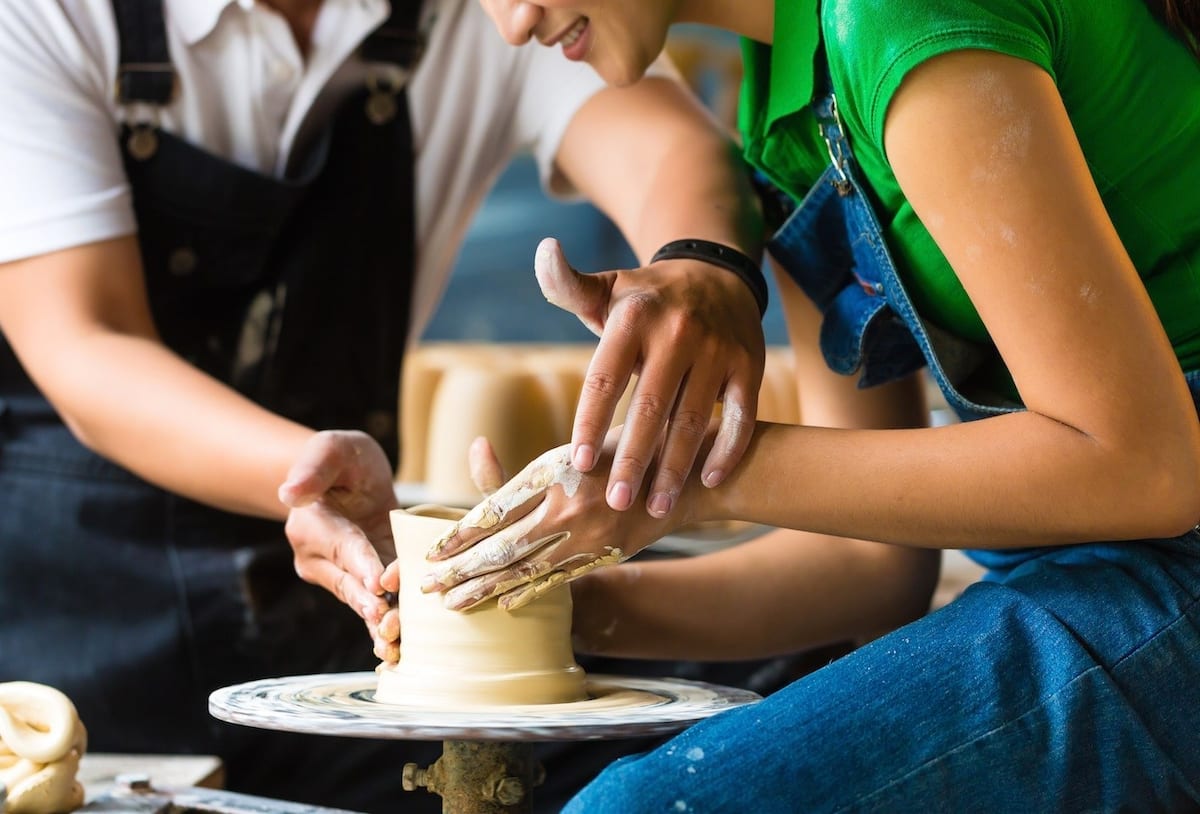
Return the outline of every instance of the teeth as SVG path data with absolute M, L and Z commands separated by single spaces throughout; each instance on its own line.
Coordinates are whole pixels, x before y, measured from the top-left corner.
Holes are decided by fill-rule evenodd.
M 579 19 L 563 37 L 561 42 L 564 47 L 569 47 L 575 43 L 581 35 L 587 24 L 587 17 Z

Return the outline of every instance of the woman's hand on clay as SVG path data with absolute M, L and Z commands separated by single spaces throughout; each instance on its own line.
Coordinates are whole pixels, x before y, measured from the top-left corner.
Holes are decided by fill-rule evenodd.
M 426 556 L 435 563 L 420 585 L 423 591 L 444 591 L 447 607 L 465 610 L 496 596 L 501 607 L 513 611 L 554 587 L 571 581 L 598 567 L 620 562 L 685 522 L 690 508 L 689 489 L 666 517 L 659 518 L 640 512 L 616 512 L 606 503 L 606 484 L 620 427 L 610 433 L 599 456 L 599 467 L 582 473 L 570 463 L 570 446 L 557 447 L 538 457 L 450 528 Z M 471 447 L 472 472 L 500 469 L 490 445 L 483 439 L 478 439 Z M 698 483 L 698 476 L 688 480 L 691 485 Z
M 290 508 L 285 531 L 293 549 L 296 572 L 302 579 L 325 588 L 362 616 L 374 642 L 375 653 L 382 659 L 396 661 L 398 645 L 398 617 L 387 614 L 394 598 L 388 597 L 380 582 L 385 565 L 396 558 L 388 513 L 399 506 L 394 492 L 392 467 L 375 439 L 359 431 L 324 431 L 313 435 L 278 491 L 280 500 Z
M 638 375 L 619 442 L 609 456 L 605 499 L 610 507 L 623 511 L 634 504 L 639 494 L 652 516 L 668 517 L 698 458 L 715 402 L 722 401 L 722 424 L 700 468 L 705 485 L 715 486 L 740 462 L 752 436 L 765 360 L 765 346 L 757 305 L 747 286 L 732 273 L 700 261 L 669 260 L 636 270 L 580 274 L 569 265 L 556 239 L 545 239 L 535 254 L 535 273 L 546 300 L 576 315 L 600 340 L 587 372 L 573 428 L 569 458 L 579 472 L 589 472 L 601 462 L 599 452 L 619 402 L 633 373 Z M 651 472 L 649 488 L 642 488 L 646 472 Z

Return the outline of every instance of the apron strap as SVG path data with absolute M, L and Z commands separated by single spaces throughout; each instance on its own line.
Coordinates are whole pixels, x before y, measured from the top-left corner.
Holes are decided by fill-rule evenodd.
M 391 63 L 410 72 L 417 64 L 425 51 L 426 37 L 420 26 L 423 4 L 422 0 L 392 0 L 390 14 L 387 20 L 368 36 L 360 48 L 360 54 L 365 61 Z
M 161 0 L 112 0 L 120 43 L 120 51 L 116 88 L 117 100 L 123 104 L 141 102 L 161 106 L 169 101 L 175 89 L 175 74 L 170 58 Z
M 175 72 L 170 59 L 162 0 L 112 0 L 120 43 L 120 51 L 116 90 L 118 101 L 123 104 L 138 102 L 161 106 L 169 102 L 175 90 Z M 391 63 L 405 70 L 413 69 L 425 51 L 425 36 L 419 27 L 423 3 L 418 0 L 393 0 L 388 19 L 367 37 L 361 47 L 361 55 L 366 61 Z

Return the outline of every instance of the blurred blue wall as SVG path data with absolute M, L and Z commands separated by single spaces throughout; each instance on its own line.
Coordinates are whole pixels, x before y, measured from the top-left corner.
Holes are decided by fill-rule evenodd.
M 422 338 L 432 341 L 561 342 L 593 341 L 593 336 L 574 317 L 544 301 L 531 268 L 535 249 L 543 237 L 557 237 L 573 265 L 583 272 L 636 267 L 636 260 L 613 223 L 588 203 L 565 203 L 546 198 L 539 185 L 535 163 L 528 157 L 520 157 L 504 173 L 481 208 L 467 236 L 441 305 Z M 769 343 L 785 345 L 787 340 L 773 281 L 768 273 L 772 302 L 763 323 Z

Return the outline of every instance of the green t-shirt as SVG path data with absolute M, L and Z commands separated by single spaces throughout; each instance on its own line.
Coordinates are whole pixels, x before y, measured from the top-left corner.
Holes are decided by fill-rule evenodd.
M 1137 0 L 776 0 L 774 47 L 743 41 L 746 69 L 739 120 L 747 158 L 784 190 L 799 200 L 829 162 L 811 110 L 818 39 L 824 44 L 839 111 L 899 271 L 920 314 L 956 335 L 979 343 L 990 342 L 985 328 L 947 261 L 906 200 L 884 155 L 883 124 L 888 105 L 905 75 L 924 60 L 957 49 L 988 49 L 1031 61 L 1046 70 L 1056 82 L 1108 212 L 1148 290 L 1185 371 L 1200 368 L 1200 62 Z

